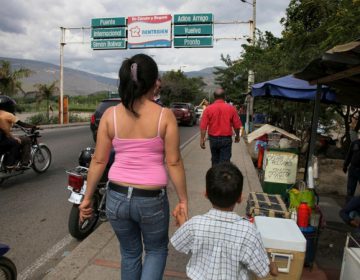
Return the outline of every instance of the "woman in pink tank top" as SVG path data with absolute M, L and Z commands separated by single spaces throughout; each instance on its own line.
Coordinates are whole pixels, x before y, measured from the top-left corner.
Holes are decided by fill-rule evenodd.
M 120 82 L 119 91 L 122 102 L 118 106 L 109 108 L 102 116 L 98 130 L 95 154 L 90 164 L 87 182 L 87 187 L 84 199 L 80 206 L 80 219 L 90 218 L 92 214 L 91 203 L 95 188 L 104 171 L 112 146 L 115 151 L 115 159 L 109 172 L 109 178 L 106 205 L 107 216 L 119 240 L 121 252 L 121 279 L 161 280 L 163 276 L 168 250 L 169 204 L 166 189 L 168 173 L 176 190 L 179 201 L 172 212 L 175 216 L 180 210 L 187 215 L 188 211 L 185 173 L 179 147 L 179 133 L 175 116 L 169 109 L 163 108 L 154 102 L 154 97 L 158 94 L 160 83 L 157 65 L 151 57 L 144 54 L 137 54 L 129 59 L 125 59 L 121 66 L 119 73 Z

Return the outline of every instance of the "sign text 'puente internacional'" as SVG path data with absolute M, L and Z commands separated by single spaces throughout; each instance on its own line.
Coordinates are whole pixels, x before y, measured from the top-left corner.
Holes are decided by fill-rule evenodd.
M 213 14 L 208 13 L 204 14 L 175 14 L 173 22 L 170 14 L 163 15 L 138 16 L 111 18 L 96 18 L 91 20 L 91 48 L 95 50 L 126 49 L 153 48 L 168 48 L 172 47 L 172 41 L 175 48 L 196 48 L 213 47 L 213 29 L 214 19 Z

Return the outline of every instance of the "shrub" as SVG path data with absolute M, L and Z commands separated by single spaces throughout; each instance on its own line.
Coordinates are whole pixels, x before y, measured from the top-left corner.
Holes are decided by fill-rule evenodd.
M 56 116 L 50 117 L 48 121 L 46 113 L 39 113 L 27 118 L 25 122 L 35 125 L 50 124 L 57 124 L 58 122 L 58 117 Z
M 47 118 L 46 113 L 39 113 L 29 117 L 24 121 L 30 124 L 36 125 L 53 124 L 59 124 L 59 119 L 57 115 L 51 117 L 51 115 L 48 121 Z M 78 114 L 69 113 L 69 123 L 80 122 L 89 122 L 89 117 L 87 116 L 82 116 Z

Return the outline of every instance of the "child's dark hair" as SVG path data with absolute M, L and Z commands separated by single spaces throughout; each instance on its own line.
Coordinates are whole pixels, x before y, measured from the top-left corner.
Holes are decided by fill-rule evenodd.
M 235 204 L 238 200 L 242 192 L 243 186 L 243 176 L 240 170 L 232 163 L 228 162 L 224 162 L 216 165 L 212 167 L 207 171 L 206 178 L 206 187 L 207 195 L 212 204 L 218 207 L 222 208 L 226 208 L 230 207 Z
M 119 71 L 119 75 L 120 83 L 118 90 L 122 103 L 125 107 L 125 108 L 129 110 L 137 117 L 140 115 L 134 110 L 134 102 L 140 98 L 148 92 L 154 85 L 158 77 L 158 68 L 156 63 L 150 56 L 143 54 L 137 54 L 130 58 L 124 60 Z

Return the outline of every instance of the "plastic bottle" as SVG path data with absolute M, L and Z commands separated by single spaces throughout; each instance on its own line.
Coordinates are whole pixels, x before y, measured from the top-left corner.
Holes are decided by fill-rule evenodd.
M 258 156 L 257 167 L 258 169 L 262 169 L 263 161 L 264 153 L 264 149 L 263 147 L 259 145 L 259 151 Z
M 311 209 L 307 204 L 306 202 L 301 202 L 301 203 L 298 208 L 297 223 L 299 227 L 308 227 L 309 223 L 310 213 L 311 215 Z
M 292 208 L 291 211 L 291 219 L 295 221 L 297 224 L 297 213 L 296 208 Z

